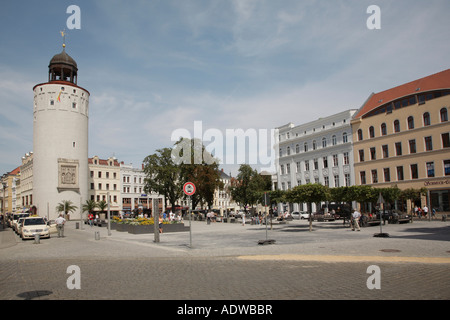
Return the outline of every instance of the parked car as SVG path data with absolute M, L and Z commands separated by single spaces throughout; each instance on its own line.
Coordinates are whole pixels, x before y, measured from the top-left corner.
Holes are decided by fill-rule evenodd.
M 50 234 L 57 233 L 56 223 L 55 220 L 51 220 L 47 222 L 47 224 L 49 228 L 49 232 Z
M 50 228 L 42 217 L 27 217 L 22 221 L 21 237 L 23 240 L 33 238 L 35 234 L 40 234 L 41 239 L 42 238 L 50 238 Z
M 19 218 L 16 222 L 14 226 L 14 230 L 16 234 L 20 235 L 21 233 L 22 225 L 23 221 L 25 218 L 26 217 L 23 217 Z
M 17 223 L 19 219 L 19 218 L 24 217 L 28 217 L 29 215 L 29 213 L 17 213 L 12 215 L 11 226 L 13 229 L 13 230 L 17 232 Z
M 296 211 L 294 212 L 292 212 L 291 215 L 293 219 L 298 219 L 299 221 L 300 217 L 300 212 Z
M 309 219 L 310 215 L 308 212 L 306 212 L 302 211 L 301 213 L 300 211 L 300 219 Z

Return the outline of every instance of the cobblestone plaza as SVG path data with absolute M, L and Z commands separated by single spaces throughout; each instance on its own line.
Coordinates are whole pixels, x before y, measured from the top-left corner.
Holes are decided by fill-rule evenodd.
M 383 226 L 383 232 L 390 234 L 388 238 L 373 237 L 380 227 L 362 228 L 359 233 L 343 226 L 341 221 L 314 223 L 311 233 L 307 221 L 291 221 L 286 224 L 274 224 L 272 228 L 261 225 L 248 225 L 220 223 L 192 222 L 192 248 L 188 232 L 160 234 L 160 243 L 155 243 L 153 234 L 136 235 L 112 230 L 109 236 L 106 228 L 87 226 L 68 221 L 64 238 L 41 239 L 38 245 L 33 240 L 21 241 L 10 228 L 0 232 L 0 298 L 4 300 L 43 299 L 84 299 L 230 300 L 293 300 L 297 299 L 320 300 L 324 299 L 405 300 L 446 300 L 450 298 L 450 283 L 448 276 L 450 260 L 450 226 L 448 222 L 436 221 L 417 221 L 407 224 Z M 80 289 L 68 289 L 68 282 L 70 277 L 69 266 L 79 266 Z M 378 265 L 380 289 L 368 289 L 370 274 L 367 267 Z M 276 240 L 272 245 L 258 245 L 258 241 L 266 238 Z

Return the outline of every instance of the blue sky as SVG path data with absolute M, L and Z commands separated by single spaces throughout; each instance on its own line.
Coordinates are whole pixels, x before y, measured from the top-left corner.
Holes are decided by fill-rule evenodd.
M 81 30 L 68 30 L 66 52 L 76 60 L 79 68 L 78 85 L 90 91 L 89 155 L 104 158 L 114 155 L 121 161 L 139 166 L 144 158 L 159 148 L 172 146 L 171 133 L 181 127 L 193 132 L 194 121 L 202 121 L 203 129 L 272 129 L 291 122 L 297 125 L 362 105 L 369 95 L 449 68 L 450 38 L 450 2 L 446 0 L 416 1 L 348 0 L 344 1 L 298 0 L 192 0 L 130 1 L 108 0 L 35 1 L 7 0 L 0 3 L 0 175 L 20 165 L 23 154 L 33 150 L 32 125 L 33 85 L 47 81 L 48 64 L 53 55 L 61 52 L 62 39 L 59 32 L 66 27 L 67 7 L 73 4 L 81 8 Z M 366 10 L 373 3 L 381 8 L 381 30 L 369 30 L 366 25 L 369 15 Z

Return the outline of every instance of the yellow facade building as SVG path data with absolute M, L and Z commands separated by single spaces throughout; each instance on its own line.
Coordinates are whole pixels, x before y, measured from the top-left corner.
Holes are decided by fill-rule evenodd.
M 370 185 L 374 187 L 388 187 L 396 184 L 401 190 L 409 188 L 419 189 L 424 187 L 428 189 L 428 195 L 415 205 L 422 206 L 428 205 L 440 212 L 449 212 L 450 186 L 450 124 L 449 120 L 450 104 L 450 69 L 377 93 L 372 94 L 358 111 L 351 122 L 353 139 L 355 180 L 357 185 Z

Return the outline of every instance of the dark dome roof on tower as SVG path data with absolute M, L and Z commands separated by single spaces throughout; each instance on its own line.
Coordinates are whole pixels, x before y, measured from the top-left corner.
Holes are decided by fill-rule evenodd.
M 63 50 L 61 53 L 54 55 L 49 64 L 49 68 L 52 65 L 59 64 L 63 64 L 75 67 L 77 70 L 77 64 L 73 58 L 68 55 L 65 51 L 65 49 L 63 49 Z

